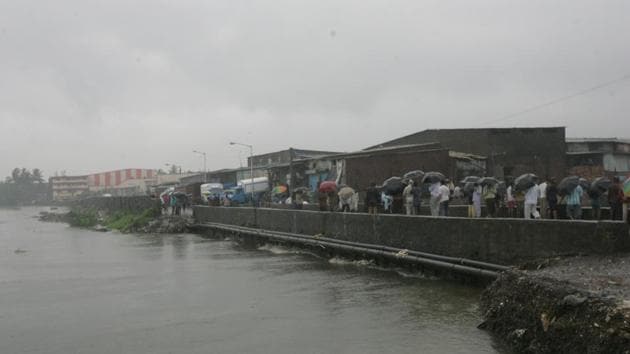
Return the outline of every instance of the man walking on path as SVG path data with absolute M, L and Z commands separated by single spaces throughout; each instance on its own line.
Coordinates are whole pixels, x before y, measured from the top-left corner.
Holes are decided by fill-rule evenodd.
M 579 184 L 567 197 L 567 215 L 570 219 L 575 220 L 581 219 L 581 200 L 583 193 L 583 188 Z
M 608 201 L 610 206 L 611 212 L 611 220 L 623 220 L 622 213 L 622 207 L 624 199 L 624 195 L 623 191 L 621 187 L 620 180 L 617 176 L 613 180 L 613 184 L 609 187 L 608 192 Z
M 533 217 L 536 219 L 540 219 L 540 215 L 537 209 L 537 205 L 540 192 L 538 185 L 534 185 L 528 189 L 525 195 L 524 206 L 524 215 L 525 219 L 529 219 Z

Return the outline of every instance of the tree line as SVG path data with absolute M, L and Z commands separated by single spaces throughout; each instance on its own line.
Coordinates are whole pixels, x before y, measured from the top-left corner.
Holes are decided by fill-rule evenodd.
M 5 180 L 6 183 L 25 184 L 44 183 L 43 171 L 37 168 L 30 170 L 26 168 L 19 168 L 17 167 L 12 170 L 11 175 L 6 177 Z
M 0 206 L 9 206 L 28 205 L 45 203 L 49 198 L 49 191 L 43 177 L 43 171 L 38 168 L 29 169 L 16 167 L 12 170 L 10 175 L 5 178 L 4 181 L 0 180 Z

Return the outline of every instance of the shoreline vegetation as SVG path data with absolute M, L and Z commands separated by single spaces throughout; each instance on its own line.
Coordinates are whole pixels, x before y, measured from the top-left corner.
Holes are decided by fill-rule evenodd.
M 104 232 L 114 230 L 124 233 L 180 233 L 186 231 L 187 223 L 184 218 L 176 216 L 162 215 L 160 208 L 150 208 L 139 211 L 127 210 L 121 210 L 108 214 L 102 211 L 94 209 L 88 209 L 74 208 L 67 212 L 49 212 L 45 211 L 40 213 L 39 220 L 46 222 L 63 222 L 68 224 L 73 227 L 95 230 Z

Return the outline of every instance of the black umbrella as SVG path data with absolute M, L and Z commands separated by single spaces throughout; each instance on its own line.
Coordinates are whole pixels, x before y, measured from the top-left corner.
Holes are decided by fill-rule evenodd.
M 176 197 L 177 198 L 185 198 L 187 197 L 186 193 L 179 191 L 175 192 L 172 195 Z
M 504 181 L 500 181 L 497 185 L 497 194 L 500 196 L 505 196 L 507 192 L 507 186 L 505 182 Z
M 594 190 L 598 190 L 604 192 L 608 190 L 612 184 L 612 183 L 608 178 L 604 177 L 597 177 L 599 178 L 595 178 L 591 184 L 590 188 Z
M 580 178 L 579 181 L 579 185 L 585 190 L 586 190 L 590 188 L 591 184 L 588 180 L 584 178 Z
M 404 190 L 404 185 L 402 179 L 399 177 L 390 177 L 390 178 L 383 182 L 382 190 L 387 194 L 391 195 L 400 193 Z
M 413 170 L 415 171 L 411 171 L 404 174 L 402 178 L 405 180 L 412 180 L 417 183 L 420 183 L 425 174 L 423 171 L 419 170 Z
M 514 183 L 514 187 L 515 191 L 525 191 L 538 183 L 539 178 L 535 174 L 529 173 L 520 176 L 515 179 Z
M 466 182 L 465 184 L 464 182 L 463 193 L 468 196 L 472 194 L 474 192 L 475 186 L 475 182 Z
M 558 190 L 559 190 L 561 194 L 569 194 L 573 192 L 578 185 L 580 185 L 580 177 L 576 176 L 568 176 L 561 180 L 561 181 L 558 185 Z
M 444 180 L 445 180 L 445 176 L 442 173 L 438 172 L 427 172 L 424 176 L 422 180 L 423 183 L 433 183 L 440 182 Z
M 497 179 L 493 177 L 483 177 L 477 182 L 482 185 L 495 185 L 499 184 L 500 181 Z
M 464 185 L 467 183 L 474 183 L 478 182 L 480 178 L 476 176 L 468 176 L 466 177 L 460 181 L 460 184 Z

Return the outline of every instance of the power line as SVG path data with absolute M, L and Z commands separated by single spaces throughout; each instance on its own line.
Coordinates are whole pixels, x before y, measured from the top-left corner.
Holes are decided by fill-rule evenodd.
M 556 104 L 560 102 L 593 92 L 594 91 L 610 86 L 626 80 L 630 78 L 630 73 L 616 79 L 598 84 L 589 88 L 578 91 L 568 95 L 533 106 L 518 112 L 507 115 L 497 119 L 480 123 L 480 125 L 484 125 L 492 123 L 495 123 L 506 120 L 549 106 Z

